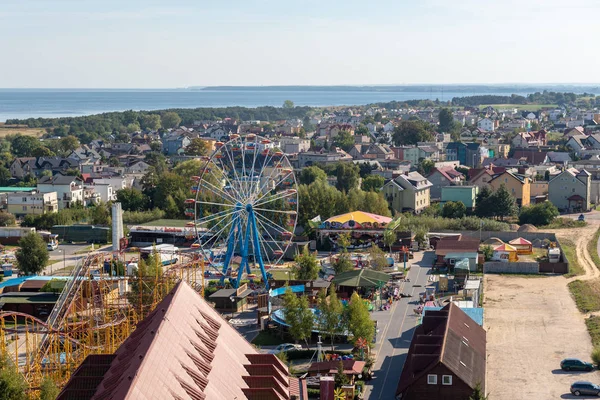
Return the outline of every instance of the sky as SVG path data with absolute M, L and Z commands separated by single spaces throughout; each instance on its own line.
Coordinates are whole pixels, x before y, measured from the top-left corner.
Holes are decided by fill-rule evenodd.
M 599 83 L 600 52 L 597 48 L 600 26 L 597 22 L 600 6 L 599 0 L 356 0 L 162 0 L 0 0 L 0 88 L 171 88 L 224 85 L 334 85 L 492 83 Z

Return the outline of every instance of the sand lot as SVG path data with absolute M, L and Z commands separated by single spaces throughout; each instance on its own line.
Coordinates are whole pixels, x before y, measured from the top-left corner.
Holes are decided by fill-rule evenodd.
M 577 398 L 569 393 L 570 384 L 577 380 L 588 380 L 600 384 L 600 371 L 568 373 L 560 371 L 559 361 L 567 357 L 577 357 L 589 361 L 592 348 L 591 340 L 585 326 L 584 317 L 577 309 L 567 287 L 568 280 L 561 276 L 551 277 L 531 277 L 486 275 L 484 285 L 485 328 L 487 332 L 487 392 L 492 400 Z M 599 272 L 592 263 L 585 245 L 591 238 L 596 227 L 588 227 L 571 231 L 560 232 L 560 236 L 569 236 L 575 239 L 579 261 L 586 270 L 586 275 L 575 279 L 589 279 L 598 276 Z

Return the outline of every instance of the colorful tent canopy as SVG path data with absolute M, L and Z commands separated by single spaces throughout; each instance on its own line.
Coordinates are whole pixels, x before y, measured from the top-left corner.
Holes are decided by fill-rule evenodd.
M 505 244 L 502 245 L 495 248 L 494 247 L 494 251 L 503 252 L 516 252 L 517 250 L 515 247 L 505 243 Z
M 509 244 L 514 245 L 532 245 L 532 243 L 524 238 L 519 237 L 510 241 L 509 240 Z
M 384 286 L 389 280 L 389 275 L 386 273 L 363 268 L 346 272 L 336 275 L 332 281 L 335 284 L 339 286 L 358 287 L 368 288 Z
M 360 211 L 356 211 L 332 217 L 323 222 L 320 227 L 322 229 L 384 229 L 392 220 L 392 218 L 364 212 Z

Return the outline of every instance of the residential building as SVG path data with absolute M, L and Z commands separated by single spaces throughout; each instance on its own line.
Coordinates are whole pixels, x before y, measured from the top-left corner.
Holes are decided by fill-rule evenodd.
M 352 157 L 342 150 L 340 149 L 329 151 L 330 152 L 325 151 L 315 152 L 311 151 L 303 152 L 298 154 L 298 168 L 303 168 L 314 164 L 319 163 L 327 164 L 336 163 L 340 161 L 351 161 Z
M 51 177 L 44 176 L 38 180 L 37 189 L 42 193 L 56 192 L 58 201 L 59 210 L 61 209 L 70 208 L 75 203 L 79 203 L 83 204 L 84 200 L 83 193 L 83 182 L 80 178 L 73 176 L 65 176 L 58 174 Z
M 546 130 L 538 130 L 540 131 L 522 132 L 518 133 L 512 140 L 513 147 L 520 148 L 526 148 L 533 147 L 546 146 Z
M 384 184 L 382 190 L 386 199 L 393 210 L 399 212 L 411 211 L 415 213 L 419 213 L 424 209 L 430 205 L 430 189 L 432 185 L 427 179 L 417 172 L 408 172 L 405 174 L 400 175 Z
M 531 188 L 530 195 L 532 199 L 539 198 L 543 198 L 548 196 L 549 185 L 549 181 L 540 180 L 542 181 L 535 181 L 531 182 Z
M 431 198 L 436 199 L 442 198 L 441 197 L 443 187 L 453 185 L 460 185 L 464 182 L 465 178 L 463 174 L 451 167 L 445 167 L 441 168 L 434 168 L 426 178 L 431 182 L 432 186 L 430 190 Z
M 310 139 L 304 139 L 297 137 L 283 137 L 279 139 L 281 149 L 284 153 L 289 154 L 294 154 L 308 151 L 310 148 Z
M 486 131 L 493 132 L 495 129 L 495 121 L 489 118 L 484 118 L 480 120 L 479 120 L 477 124 L 477 127 L 481 129 Z
M 530 178 L 507 171 L 504 172 L 493 177 L 489 182 L 490 187 L 495 191 L 499 189 L 503 184 L 509 192 L 514 196 L 519 207 L 525 206 L 530 203 L 531 190 L 530 185 L 531 181 Z
M 32 191 L 27 193 L 25 192 L 11 193 L 7 194 L 7 211 L 18 217 L 22 217 L 26 215 L 37 215 L 49 213 L 53 213 L 58 211 L 58 206 L 57 193 L 53 192 L 41 193 L 37 191 Z
M 113 190 L 113 186 L 108 183 L 99 183 L 97 179 L 92 187 L 94 191 L 99 197 L 102 202 L 116 201 L 116 191 Z
M 479 189 L 477 186 L 446 186 L 441 188 L 441 202 L 442 204 L 450 201 L 455 202 L 461 202 L 465 205 L 468 210 L 473 210 L 476 206 L 476 199 Z
M 584 169 L 580 170 L 573 168 L 566 169 L 550 180 L 548 184 L 548 200 L 560 210 L 567 212 L 584 212 L 590 210 L 591 184 L 591 174 Z
M 185 148 L 190 144 L 191 140 L 186 135 L 179 133 L 172 133 L 162 139 L 163 148 L 163 152 L 168 155 L 181 154 L 185 152 Z
M 468 399 L 473 393 L 474 389 L 478 384 L 485 395 L 486 363 L 486 331 L 454 303 L 450 303 L 440 310 L 426 310 L 422 322 L 415 329 L 395 395 L 397 399 L 408 400 L 436 399 L 453 400 L 461 400 Z
M 460 142 L 449 142 L 446 148 L 446 161 L 459 161 L 461 165 L 467 165 L 467 144 Z
M 101 184 L 99 185 L 105 184 L 109 184 L 112 188 L 112 192 L 115 193 L 130 186 L 127 185 L 128 180 L 124 177 L 120 176 L 116 176 L 110 177 L 111 176 L 106 176 L 101 178 L 94 178 L 93 181 L 94 185 Z
M 578 134 L 580 135 L 574 135 L 570 137 L 567 141 L 565 145 L 566 147 L 571 149 L 575 154 L 578 154 L 587 147 L 587 136 L 582 134 Z

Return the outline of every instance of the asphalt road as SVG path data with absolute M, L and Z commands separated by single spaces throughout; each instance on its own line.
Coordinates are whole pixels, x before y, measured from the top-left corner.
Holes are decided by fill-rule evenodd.
M 413 297 L 403 298 L 393 304 L 391 310 L 373 312 L 373 319 L 378 321 L 379 332 L 375 349 L 377 353 L 377 360 L 374 367 L 374 379 L 367 382 L 365 399 L 375 400 L 394 399 L 396 389 L 418 319 L 412 310 L 418 306 L 418 299 L 419 293 L 423 292 L 428 280 L 428 275 L 435 256 L 433 250 L 423 253 L 423 259 L 412 264 L 408 277 L 410 281 L 402 284 L 399 292 L 408 293 Z

